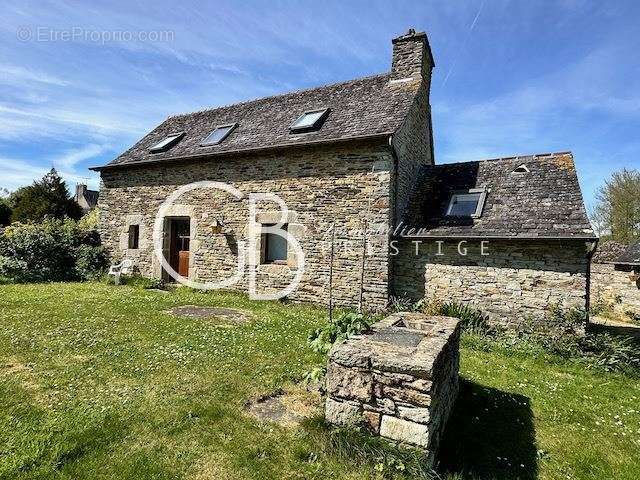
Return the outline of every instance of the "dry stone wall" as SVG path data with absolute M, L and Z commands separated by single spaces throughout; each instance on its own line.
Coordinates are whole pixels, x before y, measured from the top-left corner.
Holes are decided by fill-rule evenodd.
M 640 269 L 627 271 L 617 270 L 612 263 L 593 263 L 591 267 L 591 282 L 590 287 L 592 303 L 601 302 L 612 305 L 623 313 L 630 312 L 636 315 L 640 315 Z

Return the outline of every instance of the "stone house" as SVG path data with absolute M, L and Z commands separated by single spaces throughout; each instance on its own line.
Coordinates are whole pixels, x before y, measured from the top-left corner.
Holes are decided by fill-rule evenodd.
M 109 164 L 94 169 L 101 174 L 100 207 L 102 241 L 114 258 L 132 257 L 143 276 L 167 276 L 153 249 L 152 234 L 160 206 L 177 188 L 204 180 L 227 183 L 243 194 L 238 197 L 221 190 L 199 188 L 185 192 L 161 214 L 162 251 L 170 267 L 191 281 L 216 281 L 232 276 L 248 238 L 256 235 L 255 258 L 247 267 L 255 270 L 258 289 L 268 292 L 286 285 L 298 274 L 296 251 L 268 229 L 281 218 L 278 205 L 260 203 L 254 224 L 247 224 L 249 193 L 276 193 L 290 209 L 281 228 L 301 245 L 305 261 L 300 284 L 290 297 L 302 301 L 327 302 L 330 289 L 335 303 L 355 306 L 362 299 L 368 308 L 384 308 L 391 296 L 437 296 L 475 303 L 506 319 L 514 314 L 541 315 L 552 303 L 584 307 L 588 301 L 589 254 L 594 237 L 587 220 L 571 154 L 565 153 L 438 166 L 434 164 L 431 109 L 429 98 L 433 58 L 426 34 L 412 31 L 393 40 L 391 71 L 383 74 L 202 111 L 170 117 Z M 414 253 L 415 236 L 434 242 L 444 241 L 445 253 L 432 259 L 426 250 Z M 448 248 L 467 238 L 470 253 L 462 257 Z M 489 257 L 473 250 L 476 240 L 489 240 Z M 244 277 L 231 287 L 246 291 L 249 282 Z M 425 227 L 414 232 L 403 227 Z

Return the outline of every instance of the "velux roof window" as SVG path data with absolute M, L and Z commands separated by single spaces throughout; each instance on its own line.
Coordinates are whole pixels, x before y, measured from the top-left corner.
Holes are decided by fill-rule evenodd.
M 291 132 L 300 132 L 318 129 L 323 123 L 330 111 L 329 108 L 309 111 L 303 113 L 290 127 Z
M 238 123 L 232 123 L 234 124 L 222 125 L 217 127 L 201 142 L 201 146 L 215 145 L 219 144 L 237 127 Z
M 446 213 L 447 216 L 458 217 L 468 217 L 477 218 L 481 216 L 485 201 L 486 195 L 486 189 L 482 188 L 483 189 L 471 189 L 464 191 L 454 192 L 451 197 L 449 203 Z
M 165 151 L 169 149 L 179 142 L 184 135 L 184 131 L 179 133 L 169 135 L 149 149 L 150 153 L 156 153 Z

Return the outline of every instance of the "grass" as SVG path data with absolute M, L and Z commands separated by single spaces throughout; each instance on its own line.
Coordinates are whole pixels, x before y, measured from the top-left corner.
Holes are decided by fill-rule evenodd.
M 179 478 L 202 479 L 364 479 L 426 476 L 413 452 L 399 451 L 356 432 L 331 431 L 316 417 L 297 429 L 259 423 L 242 412 L 246 401 L 294 382 L 324 359 L 306 346 L 307 334 L 323 322 L 324 312 L 315 307 L 269 302 L 253 302 L 238 294 L 196 292 L 185 289 L 164 293 L 126 286 L 119 287 L 91 284 L 0 285 L 0 478 L 147 479 Z M 481 348 L 467 338 L 462 344 L 461 393 L 443 443 L 440 474 L 448 478 L 640 479 L 640 382 L 636 377 L 602 372 L 550 357 L 520 355 L 506 350 Z M 166 313 L 170 307 L 190 304 L 232 307 L 252 312 L 252 322 L 232 328 L 221 327 L 217 322 L 176 317 Z

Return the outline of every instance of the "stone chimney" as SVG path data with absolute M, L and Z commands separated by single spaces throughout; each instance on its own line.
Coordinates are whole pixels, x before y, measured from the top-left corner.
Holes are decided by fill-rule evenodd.
M 76 184 L 76 192 L 75 197 L 76 201 L 79 199 L 84 198 L 84 196 L 87 190 L 87 186 L 84 184 Z
M 416 78 L 421 77 L 430 85 L 431 71 L 434 66 L 434 61 L 428 41 L 427 36 L 425 32 L 417 32 L 413 29 L 409 29 L 407 33 L 392 40 L 393 47 L 392 64 L 392 74 L 395 80 L 407 78 Z

